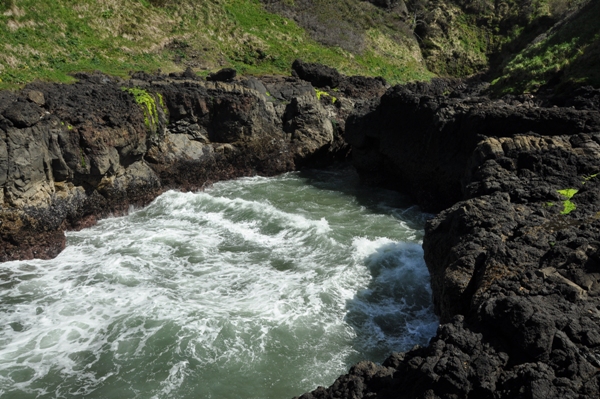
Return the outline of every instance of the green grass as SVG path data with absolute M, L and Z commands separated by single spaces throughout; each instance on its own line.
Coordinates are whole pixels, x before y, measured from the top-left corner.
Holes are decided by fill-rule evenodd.
M 365 48 L 353 53 L 338 46 L 327 46 L 319 43 L 293 21 L 266 11 L 258 0 L 221 0 L 203 1 L 181 0 L 79 0 L 75 2 L 64 0 L 0 0 L 0 88 L 14 88 L 37 79 L 46 81 L 73 82 L 72 73 L 82 71 L 97 71 L 124 77 L 137 70 L 171 72 L 191 67 L 201 76 L 229 65 L 244 74 L 289 74 L 293 60 L 299 58 L 332 66 L 347 74 L 381 75 L 393 83 L 428 78 L 432 76 L 419 61 L 418 48 L 411 47 L 411 40 L 399 41 L 383 29 L 374 29 L 364 34 Z
M 553 86 L 565 87 L 571 85 L 586 85 L 600 86 L 600 18 L 600 2 L 594 0 L 585 7 L 568 23 L 551 30 L 543 39 L 529 46 L 512 58 L 503 69 L 499 77 L 493 81 L 492 86 L 496 92 L 503 94 L 510 93 L 535 92 L 549 83 Z M 552 80 L 557 74 L 561 75 L 559 79 Z
M 0 0 L 0 89 L 16 88 L 34 80 L 72 82 L 74 72 L 100 71 L 112 75 L 126 77 L 133 71 L 164 72 L 183 71 L 189 66 L 202 77 L 223 67 L 232 67 L 242 74 L 289 74 L 293 60 L 298 58 L 331 66 L 348 75 L 384 76 L 391 84 L 430 79 L 433 75 L 467 76 L 487 66 L 489 56 L 510 43 L 527 42 L 537 30 L 527 28 L 559 11 L 561 4 L 579 4 L 583 0 L 532 0 L 527 12 L 518 0 L 506 0 L 506 14 L 500 19 L 498 10 L 488 6 L 489 0 L 480 0 L 468 4 L 480 4 L 482 8 L 475 12 L 453 6 L 452 35 L 447 38 L 425 38 L 421 44 L 431 72 L 427 69 L 417 42 L 397 15 L 383 11 L 362 0 L 304 0 L 269 2 L 268 11 L 259 0 L 77 0 Z M 594 1 L 572 22 L 552 31 L 546 38 L 522 50 L 522 46 L 505 47 L 509 56 L 492 85 L 497 93 L 532 92 L 542 87 L 558 72 L 563 74 L 561 84 L 589 84 L 600 87 L 600 2 Z M 461 57 L 458 62 L 439 49 L 455 49 Z M 274 11 L 291 16 L 294 20 L 278 15 Z
M 100 70 L 110 74 L 124 76 L 132 69 L 156 70 L 166 59 L 143 49 L 151 45 L 151 38 L 142 36 L 133 40 L 121 37 L 128 23 L 132 30 L 138 18 L 134 15 L 144 6 L 133 4 L 130 10 L 119 15 L 121 28 L 113 33 L 99 27 L 106 20 L 95 1 L 80 1 L 76 7 L 64 1 L 5 1 L 0 5 L 0 33 L 3 50 L 0 54 L 0 76 L 2 86 L 11 87 L 37 79 L 53 81 L 68 82 L 74 80 L 68 75 L 74 72 Z M 135 47 L 130 52 L 127 47 Z

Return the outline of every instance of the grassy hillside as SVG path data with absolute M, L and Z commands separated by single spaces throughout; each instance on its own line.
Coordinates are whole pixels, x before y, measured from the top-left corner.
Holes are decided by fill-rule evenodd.
M 0 0 L 0 88 L 13 88 L 36 79 L 69 82 L 73 72 L 97 70 L 117 76 L 125 76 L 135 70 L 171 72 L 191 68 L 201 76 L 229 65 L 246 74 L 289 74 L 291 63 L 297 58 L 333 66 L 343 73 L 385 77 L 391 83 L 428 79 L 435 75 L 461 77 L 484 71 L 491 66 L 491 76 L 495 77 L 493 88 L 499 93 L 534 91 L 549 84 L 591 84 L 600 87 L 600 1 L 572 0 L 405 0 L 406 8 L 393 1 L 394 7 L 383 10 L 364 0 L 47 0 Z M 570 12 L 585 5 L 584 11 L 569 16 Z M 555 24 L 566 16 L 565 22 Z
M 501 64 L 518 52 L 538 35 L 548 29 L 564 15 L 570 7 L 576 7 L 583 0 L 505 0 L 501 1 L 485 0 L 407 0 L 413 16 L 412 26 L 419 40 L 428 68 L 436 74 L 450 76 L 467 76 Z
M 591 1 L 582 8 L 569 15 L 549 30 L 535 39 L 522 51 L 508 59 L 492 86 L 499 93 L 512 93 L 533 92 L 545 88 L 566 88 L 570 86 L 589 85 L 600 87 L 600 1 Z
M 335 43 L 321 44 L 294 21 L 267 11 L 258 0 L 212 0 L 208 1 L 180 0 L 79 0 L 75 2 L 64 0 L 0 0 L 0 88 L 10 88 L 37 79 L 66 82 L 71 81 L 70 72 L 99 70 L 113 75 L 124 76 L 135 70 L 172 72 L 190 67 L 202 75 L 222 67 L 231 66 L 243 73 L 274 73 L 289 74 L 291 62 L 296 58 L 332 65 L 347 74 L 382 75 L 393 83 L 432 77 L 423 64 L 417 42 L 408 34 L 385 24 L 370 23 L 361 25 L 360 39 L 364 45 L 352 49 Z M 382 11 L 368 3 L 364 3 L 362 15 L 376 22 L 385 17 Z

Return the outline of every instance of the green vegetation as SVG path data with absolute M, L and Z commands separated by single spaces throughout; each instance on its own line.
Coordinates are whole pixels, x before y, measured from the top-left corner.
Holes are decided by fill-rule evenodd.
M 86 164 L 86 159 L 84 154 L 83 149 L 80 149 L 81 165 L 82 169 L 86 169 L 87 165 Z
M 596 173 L 594 174 L 593 174 L 586 176 L 583 177 L 584 180 L 583 180 L 582 184 L 585 184 L 586 182 L 591 180 L 599 176 L 600 174 L 600 173 Z
M 164 114 L 168 116 L 169 113 L 168 108 L 165 103 L 162 94 L 158 93 L 155 95 L 157 95 L 159 102 L 160 105 L 164 113 Z
M 570 213 L 574 210 L 576 209 L 576 205 L 571 201 L 571 198 L 580 190 L 571 188 L 569 189 L 557 190 L 559 194 L 567 198 L 563 202 L 563 209 L 560 214 L 566 215 Z
M 332 66 L 347 75 L 384 76 L 391 84 L 417 80 L 427 80 L 436 75 L 467 76 L 490 67 L 496 78 L 492 87 L 498 94 L 536 91 L 559 73 L 561 84 L 600 84 L 600 2 L 584 0 L 506 0 L 499 2 L 488 0 L 405 0 L 409 13 L 388 12 L 362 0 L 108 0 L 104 1 L 82 0 L 75 2 L 64 0 L 0 0 L 0 88 L 15 88 L 34 80 L 73 82 L 73 72 L 99 71 L 126 78 L 132 71 L 165 72 L 182 71 L 189 67 L 202 76 L 224 67 L 232 67 L 242 74 L 289 74 L 292 61 L 297 58 Z M 584 10 L 562 25 L 557 26 L 528 46 L 532 41 L 570 11 L 584 4 Z
M 151 94 L 144 90 L 139 88 L 129 88 L 123 87 L 122 90 L 127 92 L 133 95 L 136 102 L 138 104 L 142 107 L 144 114 L 144 119 L 145 123 L 149 130 L 155 131 L 158 124 L 158 112 L 156 103 L 155 99 Z M 164 106 L 164 102 L 161 95 L 157 94 L 160 103 L 163 108 Z
M 0 88 L 13 88 L 36 79 L 65 82 L 74 81 L 70 74 L 79 71 L 98 71 L 124 77 L 136 70 L 151 72 L 160 69 L 164 72 L 180 71 L 190 67 L 202 75 L 226 66 L 235 67 L 241 74 L 289 74 L 292 61 L 297 58 L 333 66 L 347 74 L 382 75 L 392 83 L 418 79 L 426 79 L 432 76 L 419 59 L 419 50 L 414 39 L 384 26 L 363 29 L 359 42 L 365 44 L 351 51 L 333 43 L 325 45 L 317 41 L 293 20 L 268 12 L 258 0 L 214 0 L 201 2 L 190 0 L 109 0 L 105 1 L 81 0 L 74 3 L 66 0 L 0 0 Z M 367 3 L 363 7 L 366 15 L 381 16 L 382 11 Z M 359 0 L 346 0 L 357 4 Z
M 600 2 L 592 1 L 587 4 L 566 23 L 557 25 L 523 50 L 509 59 L 502 70 L 499 77 L 491 84 L 497 93 L 511 93 L 534 92 L 548 84 L 563 86 L 584 84 L 596 86 L 600 86 L 600 18 Z M 564 10 L 565 2 L 554 1 L 549 3 L 560 10 Z
M 141 50 L 150 46 L 151 41 L 141 35 L 128 37 L 125 27 L 129 26 L 134 30 L 138 30 L 139 26 L 134 26 L 136 18 L 144 18 L 143 12 L 136 16 L 142 6 L 134 4 L 114 14 L 118 21 L 107 19 L 109 9 L 111 2 L 103 2 L 81 1 L 76 4 L 71 4 L 65 1 L 51 0 L 42 2 L 29 0 L 5 0 L 0 3 L 0 33 L 2 50 L 0 54 L 0 88 L 12 87 L 36 79 L 67 82 L 74 80 L 67 74 L 77 71 L 101 70 L 108 73 L 124 76 L 131 69 L 135 69 L 139 66 L 144 69 L 156 69 L 160 64 L 161 59 L 154 59 L 149 52 Z M 137 40 L 136 49 L 128 47 Z
M 414 13 L 413 27 L 418 37 L 428 68 L 436 74 L 451 76 L 467 76 L 487 69 L 490 76 L 496 77 L 491 88 L 497 94 L 533 92 L 548 84 L 585 84 L 600 86 L 600 2 L 587 0 L 505 0 L 501 1 L 485 0 L 405 0 Z M 568 13 L 579 11 L 572 15 Z
M 562 201 L 563 207 L 561 214 L 566 215 L 570 213 L 576 209 L 576 205 L 571 200 L 579 191 L 579 189 L 573 188 L 569 188 L 565 189 L 557 190 L 558 193 L 566 199 Z M 589 181 L 599 176 L 600 173 L 591 174 L 583 177 L 583 181 L 581 181 L 581 184 L 584 185 Z M 544 205 L 547 207 L 551 207 L 555 204 L 548 202 Z
M 505 44 L 513 41 L 524 33 L 540 16 L 548 14 L 547 0 L 504 0 L 500 2 L 491 0 L 405 0 L 412 14 L 411 26 L 419 40 L 428 68 L 433 72 L 440 75 L 462 77 L 486 70 L 491 63 L 497 62 Z
M 312 58 L 298 57 L 311 62 L 319 62 L 336 67 L 345 74 L 359 74 L 384 77 L 391 83 L 430 79 L 434 75 L 427 70 L 420 53 L 420 49 L 411 29 L 400 14 L 381 9 L 364 0 L 262 0 L 268 10 L 289 17 L 307 32 L 308 37 L 320 44 L 336 49 L 345 57 L 333 63 L 323 62 L 321 57 Z
M 333 104 L 334 103 L 337 101 L 337 98 L 331 95 L 327 92 L 317 89 L 315 89 L 316 95 L 318 100 L 320 100 L 322 96 L 326 96 L 331 98 Z

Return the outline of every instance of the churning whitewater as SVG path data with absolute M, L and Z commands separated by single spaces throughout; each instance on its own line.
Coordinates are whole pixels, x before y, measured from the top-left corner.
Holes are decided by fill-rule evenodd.
M 166 192 L 145 209 L 133 210 L 126 216 L 103 220 L 91 229 L 67 233 L 68 246 L 56 259 L 0 263 L 0 396 L 4 398 L 232 398 L 288 398 L 321 385 L 329 385 L 352 364 L 363 359 L 381 361 L 392 351 L 406 350 L 416 344 L 426 344 L 439 325 L 432 308 L 429 281 L 421 246 L 425 216 L 398 193 L 361 187 L 349 168 L 286 174 L 275 178 L 254 177 L 219 183 L 198 193 Z

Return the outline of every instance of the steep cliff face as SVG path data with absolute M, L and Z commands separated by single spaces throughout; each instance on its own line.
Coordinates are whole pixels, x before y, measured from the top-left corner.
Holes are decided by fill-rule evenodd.
M 352 146 L 354 164 L 366 183 L 380 184 L 409 193 L 427 209 L 438 211 L 446 208 L 463 198 L 467 189 L 467 168 L 476 147 L 480 141 L 489 136 L 508 137 L 520 133 L 534 132 L 550 136 L 600 131 L 600 118 L 597 110 L 580 110 L 569 108 L 537 106 L 531 97 L 511 98 L 495 101 L 478 95 L 485 84 L 466 89 L 456 82 L 437 80 L 429 84 L 411 84 L 392 88 L 380 99 L 366 105 L 351 116 L 348 121 L 346 139 Z
M 505 52 L 505 56 L 501 63 L 497 63 L 498 69 L 492 86 L 495 92 L 508 93 L 532 92 L 552 90 L 567 91 L 574 87 L 590 85 L 596 87 L 600 87 L 600 24 L 597 17 L 600 13 L 600 3 L 593 1 L 579 1 L 570 4 L 580 4 L 580 8 L 569 12 L 568 8 L 562 10 L 567 14 L 554 25 L 526 44 L 522 51 Z M 558 5 L 568 3 L 557 0 L 549 3 Z
M 588 101 L 573 101 L 573 108 L 543 107 L 550 102 L 526 96 L 495 101 L 476 96 L 478 89 L 458 88 L 440 81 L 433 84 L 391 88 L 379 102 L 351 116 L 346 129 L 357 167 L 368 181 L 383 172 L 383 182 L 404 188 L 425 206 L 447 208 L 427 223 L 423 247 L 431 278 L 435 306 L 442 323 L 429 346 L 390 356 L 381 366 L 366 361 L 355 366 L 331 386 L 303 395 L 302 399 L 319 398 L 597 398 L 600 394 L 600 312 L 600 117 L 600 111 L 593 105 L 597 90 L 587 91 Z M 439 93 L 453 92 L 452 99 Z
M 479 73 L 486 73 L 494 83 L 494 89 L 498 92 L 531 92 L 559 84 L 591 84 L 597 86 L 598 43 L 598 3 L 586 0 L 550 0 L 528 1 L 506 0 L 499 1 L 485 0 L 427 0 L 385 1 L 373 0 L 372 2 L 401 19 L 417 40 L 428 69 L 439 76 L 464 77 Z
M 144 205 L 167 188 L 198 189 L 213 181 L 255 174 L 272 175 L 348 155 L 342 137 L 345 117 L 359 99 L 340 92 L 334 103 L 324 90 L 318 94 L 310 83 L 294 78 L 273 77 L 242 79 L 232 83 L 208 82 L 181 77 L 150 76 L 142 73 L 127 82 L 101 75 L 79 75 L 79 82 L 72 85 L 33 84 L 18 93 L 2 92 L 0 96 L 0 201 L 0 260 L 55 256 L 64 246 L 63 229 L 86 227 L 100 217 L 125 211 L 132 205 Z M 346 80 L 344 88 L 356 87 L 351 80 Z

